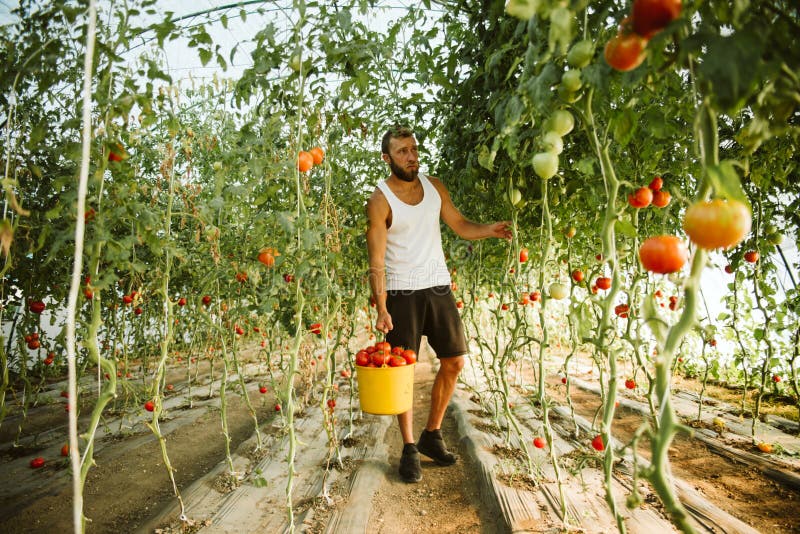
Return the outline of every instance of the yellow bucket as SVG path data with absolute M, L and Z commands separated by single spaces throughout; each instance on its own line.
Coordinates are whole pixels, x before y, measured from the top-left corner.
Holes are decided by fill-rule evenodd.
M 409 365 L 394 367 L 387 366 L 374 368 L 370 367 L 356 366 L 357 378 L 361 410 L 367 413 L 378 415 L 392 415 L 404 413 L 413 407 L 413 391 L 415 363 Z

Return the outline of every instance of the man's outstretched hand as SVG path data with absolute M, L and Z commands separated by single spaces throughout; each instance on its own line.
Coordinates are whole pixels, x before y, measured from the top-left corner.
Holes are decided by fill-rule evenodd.
M 511 221 L 499 221 L 501 222 L 496 222 L 490 225 L 489 228 L 492 237 L 507 239 L 511 239 L 513 235 L 511 228 Z

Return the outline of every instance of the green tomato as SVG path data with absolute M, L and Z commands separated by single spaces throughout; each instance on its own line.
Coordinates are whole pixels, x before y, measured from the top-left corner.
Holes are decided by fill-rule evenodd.
M 559 97 L 563 102 L 568 103 L 574 103 L 579 99 L 580 95 L 579 93 L 570 91 L 566 89 L 565 85 L 559 85 L 557 89 L 557 93 Z
M 517 207 L 521 204 L 522 200 L 522 195 L 519 189 L 515 188 L 511 188 L 508 195 L 510 201 L 513 206 Z
M 536 14 L 540 4 L 540 0 L 509 0 L 505 9 L 508 14 L 522 20 L 528 20 Z
M 543 179 L 549 179 L 557 173 L 558 167 L 558 155 L 553 152 L 547 151 L 538 153 L 534 156 L 532 161 L 534 170 L 539 177 Z
M 568 296 L 569 291 L 566 285 L 558 282 L 549 285 L 549 296 L 556 300 L 562 300 Z
M 564 73 L 561 80 L 561 84 L 565 89 L 567 91 L 572 92 L 576 92 L 581 88 L 582 84 L 581 75 L 580 70 L 574 69 L 568 71 Z
M 553 131 L 548 131 L 543 135 L 541 143 L 542 148 L 546 151 L 555 153 L 556 154 L 560 154 L 563 150 L 563 141 L 561 137 L 557 132 Z
M 298 50 L 292 54 L 289 61 L 289 65 L 292 70 L 299 73 L 302 68 L 302 57 L 301 52 Z
M 547 120 L 545 127 L 546 130 L 551 130 L 557 132 L 562 137 L 570 133 L 574 127 L 574 119 L 571 113 L 566 110 L 555 110 Z
M 771 233 L 766 236 L 768 242 L 771 244 L 776 246 L 781 244 L 783 241 L 783 235 L 780 233 L 776 231 L 776 232 Z
M 567 55 L 567 64 L 571 67 L 577 69 L 587 66 L 592 60 L 594 53 L 594 46 L 591 40 L 581 40 L 574 44 L 569 51 Z

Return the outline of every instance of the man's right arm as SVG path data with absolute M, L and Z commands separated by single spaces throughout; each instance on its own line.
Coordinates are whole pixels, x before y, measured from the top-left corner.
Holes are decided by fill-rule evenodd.
M 390 209 L 386 199 L 380 190 L 376 189 L 367 201 L 366 212 L 367 210 L 368 228 L 366 233 L 369 261 L 369 281 L 378 316 L 376 322 L 376 329 L 385 334 L 394 327 L 386 307 L 386 289 L 385 258 L 388 228 L 387 223 Z

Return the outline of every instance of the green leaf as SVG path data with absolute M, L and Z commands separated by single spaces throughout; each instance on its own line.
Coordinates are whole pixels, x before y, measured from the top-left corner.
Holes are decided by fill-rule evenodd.
M 616 115 L 613 121 L 613 135 L 615 140 L 623 147 L 628 145 L 638 130 L 638 116 L 632 109 L 625 109 Z
M 206 49 L 201 48 L 199 49 L 198 50 L 198 54 L 202 65 L 205 66 L 211 59 L 213 55 L 211 51 Z
M 742 187 L 740 178 L 735 168 L 735 162 L 731 160 L 723 160 L 719 165 L 706 167 L 707 176 L 714 190 L 717 197 L 736 200 L 740 201 L 749 206 L 749 200 Z
M 637 237 L 637 231 L 636 229 L 629 220 L 618 219 L 615 224 L 615 229 L 620 233 L 628 237 L 633 238 Z
M 493 163 L 497 152 L 490 152 L 489 148 L 484 143 L 479 147 L 478 154 L 478 163 L 484 168 L 490 171 L 493 171 Z

